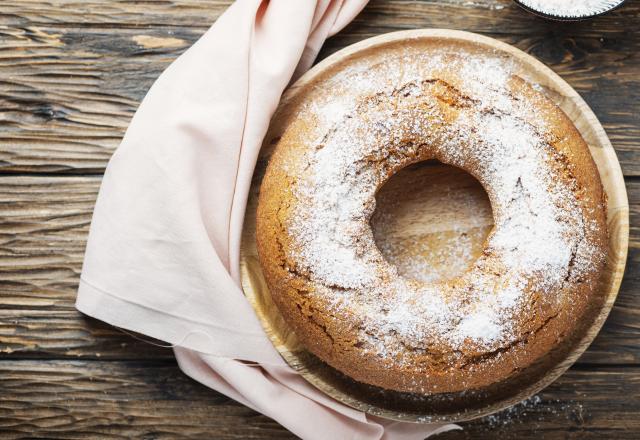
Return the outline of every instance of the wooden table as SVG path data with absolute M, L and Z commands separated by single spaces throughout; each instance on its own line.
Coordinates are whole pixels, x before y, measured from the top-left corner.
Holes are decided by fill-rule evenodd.
M 205 31 L 227 7 L 229 1 L 179 0 L 148 1 L 120 0 L 1 0 L 0 15 L 0 437 L 111 438 L 292 438 L 291 434 L 271 420 L 187 378 L 178 370 L 171 351 L 142 342 L 102 323 L 82 317 L 73 306 L 91 214 L 103 170 L 141 99 L 158 74 Z M 327 43 L 321 58 L 349 44 L 371 36 L 395 30 L 428 27 L 463 29 L 492 36 L 521 48 L 547 63 L 579 91 L 600 118 L 616 149 L 625 174 L 631 207 L 631 245 L 626 276 L 615 308 L 595 343 L 572 369 L 540 395 L 501 414 L 464 424 L 465 430 L 441 435 L 441 439 L 484 438 L 640 439 L 640 101 L 640 0 L 629 0 L 624 8 L 607 16 L 584 23 L 563 24 L 547 22 L 524 13 L 508 0 L 451 0 L 407 1 L 373 1 L 352 25 Z

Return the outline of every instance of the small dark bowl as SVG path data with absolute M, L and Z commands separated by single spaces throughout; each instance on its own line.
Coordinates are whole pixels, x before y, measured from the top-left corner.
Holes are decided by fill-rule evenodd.
M 590 19 L 601 16 L 610 12 L 622 6 L 627 0 L 621 0 L 616 4 L 612 6 L 608 9 L 604 11 L 599 11 L 592 14 L 579 16 L 566 16 L 551 14 L 542 10 L 534 9 L 531 7 L 526 5 L 519 0 L 513 0 L 517 5 L 526 11 L 543 18 L 551 20 L 560 21 L 581 21 Z

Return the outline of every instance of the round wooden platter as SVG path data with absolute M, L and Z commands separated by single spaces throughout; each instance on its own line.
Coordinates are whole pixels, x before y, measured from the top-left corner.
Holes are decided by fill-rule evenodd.
M 266 137 L 255 171 L 247 206 L 241 249 L 241 273 L 243 288 L 272 342 L 287 363 L 313 385 L 338 401 L 371 414 L 391 419 L 418 422 L 457 422 L 476 418 L 501 410 L 533 395 L 551 383 L 572 365 L 597 335 L 614 303 L 622 279 L 627 255 L 629 207 L 622 172 L 614 150 L 599 121 L 581 97 L 562 79 L 542 63 L 516 48 L 490 38 L 461 31 L 425 29 L 391 33 L 366 40 L 348 47 L 327 58 L 304 75 L 285 93 Z M 605 300 L 595 320 L 576 342 L 550 365 L 505 386 L 498 394 L 470 391 L 448 395 L 423 396 L 384 390 L 354 381 L 322 362 L 306 350 L 288 327 L 272 301 L 261 271 L 255 244 L 255 217 L 260 183 L 274 145 L 300 102 L 298 98 L 305 89 L 338 69 L 357 63 L 360 68 L 392 53 L 421 45 L 442 50 L 463 46 L 510 58 L 519 76 L 538 85 L 572 120 L 588 144 L 599 171 L 608 199 L 608 222 L 610 237 L 608 264 L 602 285 Z M 431 268 L 433 276 L 444 277 L 452 276 L 476 258 L 492 225 L 491 209 L 486 194 L 471 176 L 454 168 L 427 162 L 404 169 L 391 179 L 380 191 L 372 225 L 377 243 L 386 258 L 398 266 L 401 273 L 411 277 L 417 268 Z M 413 191 L 405 191 L 409 183 Z

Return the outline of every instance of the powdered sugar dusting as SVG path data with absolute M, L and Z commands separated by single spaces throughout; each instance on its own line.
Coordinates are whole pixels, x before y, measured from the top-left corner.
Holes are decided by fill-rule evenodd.
M 306 274 L 318 287 L 314 294 L 336 312 L 355 317 L 365 349 L 400 361 L 409 352 L 421 352 L 443 343 L 455 351 L 470 345 L 476 350 L 488 351 L 517 342 L 523 330 L 513 317 L 531 305 L 528 292 L 542 294 L 542 301 L 557 302 L 568 279 L 589 271 L 596 252 L 584 239 L 585 223 L 575 194 L 562 180 L 545 128 L 527 102 L 513 98 L 508 86 L 512 74 L 510 63 L 499 57 L 480 57 L 471 53 L 454 56 L 442 53 L 419 59 L 395 60 L 377 67 L 375 72 L 347 69 L 332 80 L 335 87 L 346 91 L 328 102 L 315 102 L 305 110 L 317 120 L 319 136 L 308 145 L 304 176 L 293 189 L 298 202 L 287 227 L 293 242 L 292 259 L 298 262 L 297 272 Z M 375 244 L 369 221 L 375 209 L 375 192 L 394 171 L 410 163 L 430 158 L 463 168 L 472 168 L 491 198 L 496 223 L 484 253 L 468 272 L 452 283 L 399 277 L 397 268 L 384 259 Z M 454 76 L 446 73 L 445 67 L 461 74 Z

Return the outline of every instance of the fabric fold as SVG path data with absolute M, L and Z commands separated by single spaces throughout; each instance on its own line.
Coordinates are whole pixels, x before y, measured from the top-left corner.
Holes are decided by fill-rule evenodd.
M 327 37 L 339 31 L 365 6 L 366 0 L 320 0 L 316 1 L 262 0 L 237 0 L 196 43 L 167 68 L 150 89 L 108 165 L 97 200 L 88 241 L 76 306 L 83 313 L 127 330 L 134 331 L 173 344 L 181 370 L 198 381 L 275 419 L 302 438 L 405 439 L 422 438 L 442 426 L 393 423 L 372 417 L 334 401 L 307 383 L 283 361 L 271 344 L 239 286 L 239 253 L 241 232 L 249 188 L 257 157 L 271 118 L 287 85 L 310 67 Z

